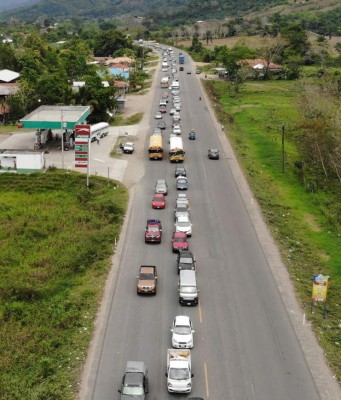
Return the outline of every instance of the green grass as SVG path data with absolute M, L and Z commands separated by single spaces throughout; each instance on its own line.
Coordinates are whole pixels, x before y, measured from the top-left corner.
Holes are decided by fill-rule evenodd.
M 125 117 L 121 115 L 117 115 L 113 123 L 111 123 L 111 126 L 122 126 L 133 125 L 137 124 L 142 120 L 143 114 L 142 112 L 131 115 L 132 116 L 126 117 Z
M 14 132 L 18 132 L 19 133 L 25 130 L 20 129 L 15 125 L 0 125 L 0 135 L 2 134 L 6 134 Z
M 299 300 L 313 326 L 319 340 L 338 379 L 341 380 L 341 343 L 340 334 L 341 308 L 341 246 L 340 221 L 335 218 L 336 210 L 341 197 L 340 186 L 335 187 L 334 193 L 307 192 L 302 184 L 302 178 L 293 164 L 299 158 L 294 138 L 298 132 L 296 100 L 298 86 L 296 82 L 283 81 L 255 82 L 247 82 L 239 96 L 235 97 L 230 95 L 228 83 L 219 81 L 204 81 L 207 91 L 218 105 L 215 109 L 219 119 L 227 128 L 228 135 L 253 191 L 257 198 L 274 237 L 279 245 L 281 253 L 297 292 Z M 320 273 L 332 276 L 328 293 L 328 315 L 326 320 L 323 319 L 322 306 L 318 307 L 314 315 L 310 314 L 310 302 L 312 287 L 312 275 Z M 282 123 L 285 128 L 285 172 L 282 173 L 281 141 Z
M 93 322 L 102 294 L 103 288 L 110 264 L 110 258 L 114 249 L 114 239 L 119 236 L 125 212 L 128 195 L 126 189 L 113 181 L 108 187 L 107 180 L 99 177 L 91 177 L 89 191 L 86 187 L 86 177 L 80 174 L 57 171 L 49 171 L 44 174 L 20 175 L 0 175 L 0 241 L 1 245 L 0 260 L 0 339 L 1 347 L 0 370 L 0 396 L 1 400 L 32 399 L 73 399 L 78 389 L 79 369 L 85 358 L 93 329 Z

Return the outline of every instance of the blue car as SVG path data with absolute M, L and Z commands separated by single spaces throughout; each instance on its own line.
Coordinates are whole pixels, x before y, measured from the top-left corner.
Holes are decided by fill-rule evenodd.
M 188 138 L 189 136 L 189 140 L 195 140 L 196 139 L 196 135 L 195 132 L 192 131 L 190 132 Z
M 179 176 L 176 180 L 176 186 L 177 190 L 187 190 L 188 188 L 188 182 L 187 178 L 183 176 Z

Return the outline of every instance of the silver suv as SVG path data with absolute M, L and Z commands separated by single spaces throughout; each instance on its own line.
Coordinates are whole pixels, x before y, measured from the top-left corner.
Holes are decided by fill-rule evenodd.
M 168 186 L 165 179 L 158 179 L 156 182 L 155 189 L 155 193 L 157 193 L 167 195 L 168 193 Z

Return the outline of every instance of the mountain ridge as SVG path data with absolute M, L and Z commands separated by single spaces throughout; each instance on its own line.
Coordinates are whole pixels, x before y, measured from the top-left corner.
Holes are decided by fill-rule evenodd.
M 240 0 L 207 0 L 203 3 L 202 0 L 183 0 L 180 2 L 177 0 L 75 0 L 12 0 L 13 10 L 8 10 L 1 15 L 1 20 L 12 17 L 24 20 L 34 20 L 42 16 L 61 18 L 69 17 L 98 18 L 114 18 L 125 14 L 136 15 L 148 15 L 152 16 L 156 13 L 157 15 L 170 16 L 174 15 L 180 16 L 184 13 L 187 18 L 210 18 L 218 16 L 222 18 L 231 16 L 238 11 L 243 12 L 256 11 L 257 9 L 270 7 L 275 5 L 288 3 L 286 0 L 245 0 L 241 3 Z M 18 8 L 20 4 L 24 7 Z

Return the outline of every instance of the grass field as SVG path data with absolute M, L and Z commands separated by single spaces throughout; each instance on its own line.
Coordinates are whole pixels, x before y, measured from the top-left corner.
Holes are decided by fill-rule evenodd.
M 229 48 L 236 46 L 243 46 L 248 47 L 252 49 L 259 49 L 270 46 L 279 42 L 280 42 L 280 38 L 276 38 L 268 37 L 262 38 L 258 36 L 239 36 L 223 38 L 215 38 L 207 43 L 206 40 L 202 39 L 201 40 L 202 45 L 206 48 L 213 50 L 215 46 L 226 46 Z M 337 43 L 341 43 L 341 36 L 335 36 L 329 39 L 328 37 L 325 44 L 326 48 L 330 50 L 334 55 L 338 54 L 335 48 Z M 318 35 L 310 33 L 308 33 L 308 39 L 312 46 L 314 50 L 318 50 L 317 38 L 318 40 Z M 192 39 L 187 40 L 182 40 L 177 42 L 177 45 L 182 46 L 187 48 L 191 47 Z
M 221 123 L 227 127 L 228 135 L 243 167 L 247 178 L 261 206 L 263 213 L 280 248 L 283 260 L 286 264 L 296 288 L 300 302 L 312 323 L 318 338 L 338 379 L 341 380 L 341 351 L 340 332 L 341 310 L 341 246 L 340 221 L 333 220 L 333 209 L 341 199 L 337 196 L 333 197 L 323 193 L 308 193 L 300 182 L 300 178 L 293 164 L 298 157 L 295 143 L 293 139 L 297 130 L 296 125 L 297 111 L 295 101 L 297 94 L 297 83 L 288 81 L 248 82 L 239 97 L 230 97 L 228 83 L 219 81 L 205 81 L 206 88 L 210 95 L 219 106 L 215 107 Z M 328 300 L 328 317 L 323 319 L 322 306 L 317 308 L 315 314 L 311 314 L 310 309 L 311 304 L 312 278 L 316 272 L 331 276 Z M 285 135 L 285 172 L 282 174 L 281 139 L 283 123 Z
M 113 182 L 109 187 L 105 178 L 91 177 L 90 191 L 86 189 L 86 175 L 53 171 L 42 174 L 22 175 L 0 174 L 0 241 L 1 245 L 0 260 L 0 340 L 1 346 L 0 369 L 0 396 L 2 400 L 44 399 L 61 400 L 73 399 L 78 387 L 79 369 L 84 360 L 93 329 L 93 324 L 114 249 L 114 241 L 119 235 L 126 208 L 128 195 L 126 189 Z

